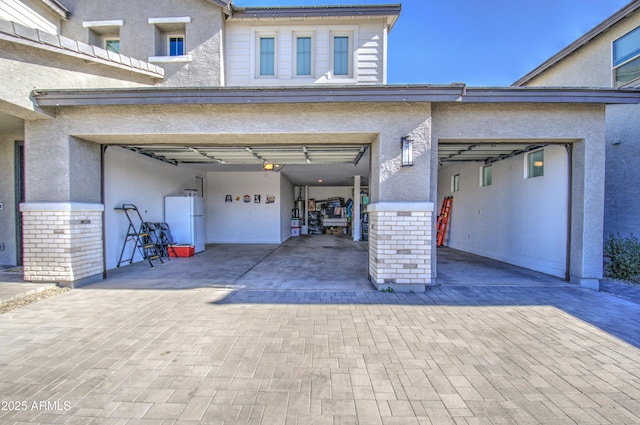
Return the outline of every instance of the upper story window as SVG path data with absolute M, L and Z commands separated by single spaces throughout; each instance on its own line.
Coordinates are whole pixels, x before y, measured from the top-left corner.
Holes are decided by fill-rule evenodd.
M 350 45 L 350 35 L 333 35 L 333 75 L 338 76 L 350 76 L 350 56 L 351 52 Z
M 118 38 L 105 38 L 104 41 L 104 49 L 115 53 L 120 53 L 120 39 Z
M 275 76 L 275 38 L 272 36 L 261 36 L 259 39 L 259 76 Z
M 83 22 L 83 27 L 89 29 L 88 39 L 90 44 L 97 46 L 114 53 L 120 53 L 120 29 L 124 24 L 124 20 L 106 20 L 104 21 L 87 21 Z
M 297 36 L 296 39 L 296 76 L 312 76 L 312 36 Z
M 620 87 L 640 78 L 640 26 L 632 31 L 621 37 L 613 42 L 613 77 L 615 87 Z
M 180 56 L 185 54 L 184 45 L 184 36 L 180 35 L 169 35 L 168 38 L 168 44 L 169 56 Z
M 155 29 L 155 56 L 149 58 L 149 62 L 188 62 L 192 60 L 191 55 L 187 55 L 187 48 L 186 27 L 191 21 L 191 17 L 165 17 L 161 18 L 149 18 L 148 23 L 154 25 Z

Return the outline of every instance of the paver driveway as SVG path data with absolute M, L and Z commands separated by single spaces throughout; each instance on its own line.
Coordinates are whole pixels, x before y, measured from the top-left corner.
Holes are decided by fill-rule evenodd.
M 133 424 L 216 424 L 220 423 L 315 424 L 640 424 L 640 305 L 570 285 L 529 287 L 436 287 L 423 294 L 382 293 L 371 291 L 329 292 L 308 291 L 140 290 L 77 289 L 0 316 L 0 423 Z

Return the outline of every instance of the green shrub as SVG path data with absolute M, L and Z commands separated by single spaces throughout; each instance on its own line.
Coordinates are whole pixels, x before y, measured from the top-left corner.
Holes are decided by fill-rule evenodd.
M 605 242 L 604 255 L 609 258 L 606 267 L 606 273 L 608 277 L 626 280 L 633 280 L 640 275 L 640 241 L 632 233 L 629 237 L 623 238 L 619 234 L 616 236 L 610 235 Z

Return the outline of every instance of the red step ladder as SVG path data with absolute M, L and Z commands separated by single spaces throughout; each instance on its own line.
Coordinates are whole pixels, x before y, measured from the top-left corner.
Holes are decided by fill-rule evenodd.
M 440 214 L 437 221 L 437 247 L 443 246 L 446 235 L 450 214 L 452 205 L 453 197 L 449 196 L 444 198 Z

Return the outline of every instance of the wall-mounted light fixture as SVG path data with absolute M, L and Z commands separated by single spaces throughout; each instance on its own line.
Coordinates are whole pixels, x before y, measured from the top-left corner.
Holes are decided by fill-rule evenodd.
M 401 138 L 402 163 L 402 167 L 409 166 L 413 166 L 413 140 L 410 136 L 406 136 Z
M 274 170 L 274 164 L 270 163 L 264 163 L 263 165 L 263 169 L 266 171 L 270 171 Z

